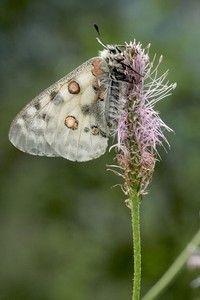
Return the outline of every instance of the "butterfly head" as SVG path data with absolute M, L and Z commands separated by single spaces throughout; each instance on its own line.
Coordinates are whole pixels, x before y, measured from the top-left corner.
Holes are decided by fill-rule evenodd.
M 134 63 L 135 53 L 130 44 L 127 44 L 123 45 L 104 45 L 104 50 L 100 51 L 100 55 L 106 62 L 109 69 L 110 78 L 116 81 L 121 81 L 134 84 L 136 82 L 140 81 L 142 77 L 142 75 L 136 72 L 134 65 Z
M 143 76 L 143 75 L 136 71 L 135 68 L 135 63 L 134 61 L 137 54 L 136 51 L 137 51 L 135 47 L 133 42 L 122 44 L 124 45 L 106 45 L 101 39 L 99 28 L 97 24 L 94 24 L 94 27 L 98 34 L 97 40 L 100 45 L 103 46 L 104 50 L 100 51 L 100 55 L 102 59 L 104 59 L 107 64 L 108 70 L 110 75 L 110 79 L 112 79 L 116 81 L 123 81 L 127 83 L 132 84 L 140 82 Z

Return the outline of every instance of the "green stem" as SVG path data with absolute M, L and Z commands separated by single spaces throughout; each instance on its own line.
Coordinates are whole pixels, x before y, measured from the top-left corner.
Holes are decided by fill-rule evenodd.
M 198 231 L 186 247 L 174 262 L 166 272 L 160 279 L 147 293 L 142 299 L 143 300 L 152 300 L 156 298 L 170 283 L 180 271 L 183 267 L 187 261 L 191 254 L 200 244 L 200 228 Z
M 136 192 L 132 191 L 130 194 L 131 206 L 132 227 L 133 239 L 133 246 L 134 264 L 134 268 L 133 289 L 133 293 L 132 300 L 138 300 L 140 299 L 140 295 L 141 275 L 141 251 L 140 230 L 140 198 Z

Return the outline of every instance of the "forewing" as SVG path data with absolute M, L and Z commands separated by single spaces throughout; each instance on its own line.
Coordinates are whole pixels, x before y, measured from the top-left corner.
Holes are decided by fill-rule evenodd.
M 59 156 L 72 160 L 84 161 L 92 159 L 101 155 L 105 152 L 107 145 L 107 139 L 108 131 L 104 115 L 105 105 L 104 101 L 99 101 L 96 75 L 92 74 L 93 64 L 100 58 L 93 58 L 85 63 L 44 91 L 21 111 L 12 123 L 9 134 L 10 141 L 18 148 L 23 151 L 34 155 Z M 73 122 L 75 119 L 75 125 L 71 126 Z
M 64 85 L 49 106 L 48 114 L 49 118 L 45 132 L 45 137 L 50 146 L 61 156 L 73 161 L 87 161 L 98 157 L 104 153 L 107 147 L 108 135 L 108 129 L 105 118 L 105 102 L 99 98 L 99 91 L 97 87 L 97 81 L 95 77 L 92 73 L 92 65 L 88 65 L 83 71 L 74 76 L 73 80 L 74 85 L 78 85 L 78 90 L 77 94 L 70 94 L 69 87 L 69 82 Z

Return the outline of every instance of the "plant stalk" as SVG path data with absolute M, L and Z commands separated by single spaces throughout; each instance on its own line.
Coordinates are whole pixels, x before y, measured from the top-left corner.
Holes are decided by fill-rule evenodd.
M 133 245 L 133 250 L 134 266 L 133 287 L 133 291 L 132 300 L 138 300 L 140 299 L 141 279 L 141 249 L 140 228 L 140 204 L 141 200 L 136 191 L 131 191 L 130 195 L 131 205 L 131 211 L 132 225 Z
M 147 293 L 142 299 L 143 300 L 152 300 L 154 299 L 161 294 L 164 290 L 172 281 L 177 275 L 184 266 L 187 261 L 196 248 L 200 245 L 200 228 L 186 247 L 166 272 L 159 280 Z

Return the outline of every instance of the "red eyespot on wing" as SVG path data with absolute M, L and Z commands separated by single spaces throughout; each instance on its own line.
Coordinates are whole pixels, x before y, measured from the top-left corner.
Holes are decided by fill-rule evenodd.
M 72 80 L 74 81 L 70 81 L 68 85 L 68 89 L 69 93 L 74 94 L 78 94 L 80 91 L 80 86 L 79 85 L 76 81 Z
M 65 126 L 69 128 L 70 129 L 74 130 L 78 128 L 78 120 L 73 116 L 67 116 L 64 121 Z
M 100 59 L 96 59 L 92 64 L 92 71 L 91 69 L 92 74 L 96 77 L 98 77 L 102 74 L 101 67 L 102 60 Z

